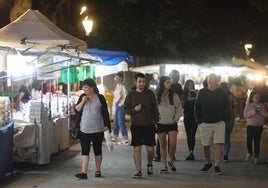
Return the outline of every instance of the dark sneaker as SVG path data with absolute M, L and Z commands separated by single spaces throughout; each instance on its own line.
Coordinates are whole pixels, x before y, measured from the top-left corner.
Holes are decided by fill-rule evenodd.
M 83 173 L 77 173 L 79 174 L 75 174 L 75 178 L 76 177 L 80 179 L 87 179 L 87 177 L 88 179 L 87 174 Z
M 153 174 L 153 168 L 152 164 L 148 164 L 147 167 L 147 174 L 149 175 Z
M 217 175 L 222 175 L 222 172 L 218 166 L 215 166 L 214 170 L 214 174 Z
M 165 167 L 158 172 L 160 173 L 167 173 L 168 171 L 167 165 L 166 167 Z
M 159 156 L 155 156 L 153 159 L 153 161 L 158 162 L 162 161 L 161 160 L 161 157 Z
M 199 171 L 205 172 L 209 170 L 212 166 L 212 164 L 210 163 L 206 163 L 202 169 Z
M 95 177 L 101 177 L 101 171 L 96 171 L 95 173 Z
M 228 162 L 228 156 L 224 156 L 223 158 L 223 162 Z
M 139 170 L 135 172 L 133 176 L 134 179 L 137 179 L 142 177 L 142 172 Z
M 186 159 L 187 160 L 195 160 L 195 157 L 193 153 L 190 153 Z

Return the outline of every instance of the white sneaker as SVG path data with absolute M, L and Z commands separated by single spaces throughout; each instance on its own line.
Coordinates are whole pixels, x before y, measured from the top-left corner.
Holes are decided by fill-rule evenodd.
M 247 153 L 245 159 L 246 162 L 250 161 L 252 156 L 251 154 Z
M 254 158 L 254 164 L 258 164 L 259 162 L 258 158 Z
M 124 140 L 120 143 L 124 145 L 129 145 L 129 141 L 128 140 Z
M 112 138 L 111 140 L 113 144 L 116 144 L 117 143 L 117 139 L 116 138 Z

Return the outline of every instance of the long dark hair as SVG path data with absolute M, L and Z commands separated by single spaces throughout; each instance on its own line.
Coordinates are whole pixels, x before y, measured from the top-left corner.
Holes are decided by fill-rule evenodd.
M 184 85 L 184 94 L 186 94 L 189 92 L 188 86 L 191 82 L 193 85 L 193 89 L 195 89 L 195 85 L 193 80 L 189 79 L 187 80 L 186 81 Z M 184 95 L 186 96 L 188 95 Z
M 95 93 L 99 93 L 99 91 L 96 84 L 94 80 L 90 78 L 88 78 L 84 80 L 82 84 L 82 86 L 87 85 L 90 87 L 93 87 L 93 89 Z
M 165 81 L 169 80 L 171 79 L 167 76 L 162 76 L 159 81 L 159 85 L 157 89 L 157 103 L 160 104 L 161 102 L 161 96 L 164 90 L 165 86 L 164 87 Z M 170 89 L 168 89 L 168 93 L 169 103 L 170 105 L 174 105 L 174 101 L 173 98 L 174 92 Z

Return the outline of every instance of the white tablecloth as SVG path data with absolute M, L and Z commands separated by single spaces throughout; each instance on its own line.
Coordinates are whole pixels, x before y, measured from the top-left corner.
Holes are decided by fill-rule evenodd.
M 48 164 L 50 161 L 51 154 L 56 153 L 69 148 L 70 144 L 70 135 L 68 125 L 68 118 L 60 118 L 55 121 L 51 121 L 43 124 L 38 124 L 30 123 L 19 120 L 15 120 L 15 129 L 17 133 L 14 136 L 14 145 L 13 150 L 14 162 L 28 162 L 40 164 Z

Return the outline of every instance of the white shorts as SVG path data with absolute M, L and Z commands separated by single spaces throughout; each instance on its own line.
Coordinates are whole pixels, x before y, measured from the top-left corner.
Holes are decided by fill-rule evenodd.
M 202 145 L 206 146 L 219 143 L 222 144 L 224 144 L 225 140 L 225 122 L 223 121 L 218 121 L 220 122 L 212 123 L 202 123 L 199 125 L 201 137 Z

